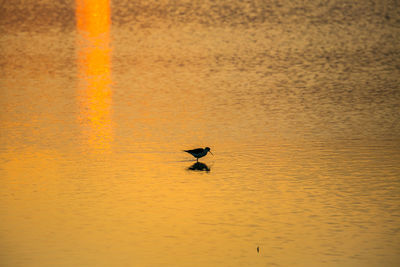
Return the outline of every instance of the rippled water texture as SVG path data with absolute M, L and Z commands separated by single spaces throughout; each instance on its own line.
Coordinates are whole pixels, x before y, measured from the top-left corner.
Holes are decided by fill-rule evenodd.
M 103 0 L 49 1 L 3 1 L 0 6 L 0 266 L 345 266 L 400 266 L 400 13 L 398 1 L 207 1 L 113 1 Z M 210 146 L 213 154 L 200 159 L 200 164 L 182 150 Z

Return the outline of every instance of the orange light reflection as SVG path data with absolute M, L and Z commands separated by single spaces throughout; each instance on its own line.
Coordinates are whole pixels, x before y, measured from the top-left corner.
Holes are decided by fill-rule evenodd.
M 87 136 L 89 145 L 96 150 L 109 150 L 113 137 L 112 131 L 111 106 L 112 102 L 111 81 L 110 39 L 109 34 L 111 21 L 110 16 L 110 7 L 109 0 L 76 0 L 76 7 L 77 29 L 79 34 L 77 46 L 78 46 L 78 54 L 77 63 L 78 67 L 80 84 L 79 88 L 80 108 L 80 121 L 83 127 L 83 131 Z

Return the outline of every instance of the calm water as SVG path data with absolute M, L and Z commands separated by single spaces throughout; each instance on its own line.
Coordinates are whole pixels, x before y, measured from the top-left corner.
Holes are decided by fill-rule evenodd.
M 400 11 L 397 1 L 223 1 L 110 1 L 105 0 L 49 1 L 4 1 L 1 5 L 0 36 L 0 266 L 358 266 L 400 266 Z M 201 159 L 209 171 L 190 171 L 195 161 L 181 150 L 209 146 L 214 154 Z

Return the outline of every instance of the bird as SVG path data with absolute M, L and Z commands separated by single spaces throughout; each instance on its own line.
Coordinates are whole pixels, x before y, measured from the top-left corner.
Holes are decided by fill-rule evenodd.
M 198 159 L 207 155 L 208 152 L 210 152 L 213 156 L 212 152 L 211 152 L 209 147 L 205 147 L 203 150 L 203 148 L 199 148 L 190 150 L 184 150 L 184 152 L 186 152 L 190 154 L 196 158 L 198 163 Z
M 257 251 L 259 254 L 259 246 L 257 246 Z

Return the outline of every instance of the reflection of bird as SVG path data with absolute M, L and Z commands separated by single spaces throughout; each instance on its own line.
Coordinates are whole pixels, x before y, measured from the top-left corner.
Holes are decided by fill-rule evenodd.
M 199 148 L 191 150 L 184 150 L 184 152 L 186 152 L 194 156 L 197 160 L 197 162 L 199 158 L 204 157 L 209 151 L 212 154 L 209 147 L 205 147 L 207 148 L 202 149 L 204 148 Z
M 190 170 L 201 171 L 205 171 L 209 172 L 210 170 L 210 169 L 206 164 L 199 162 L 197 162 L 195 163 L 187 169 Z
M 257 251 L 259 254 L 259 246 L 257 246 Z

